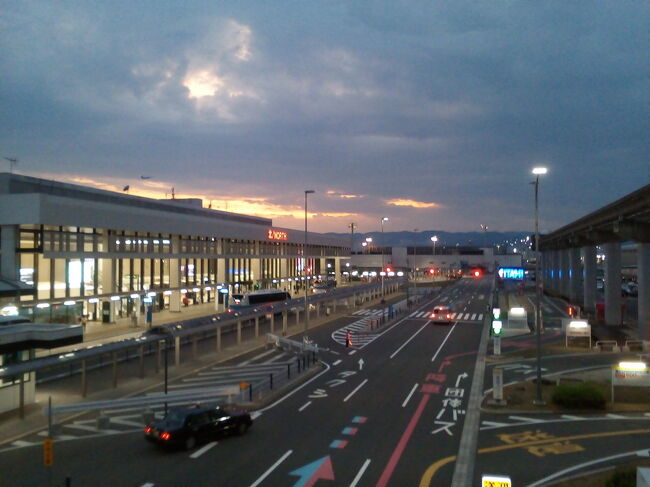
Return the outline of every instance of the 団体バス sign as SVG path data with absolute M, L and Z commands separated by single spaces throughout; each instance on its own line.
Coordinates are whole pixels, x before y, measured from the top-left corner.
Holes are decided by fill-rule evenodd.
M 495 475 L 482 475 L 482 480 L 481 487 L 512 487 L 511 478 L 507 476 Z

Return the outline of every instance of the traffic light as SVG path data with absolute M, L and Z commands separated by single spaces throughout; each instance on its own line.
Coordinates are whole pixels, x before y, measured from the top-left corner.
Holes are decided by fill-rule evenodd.
M 389 266 L 388 268 L 387 266 L 385 272 L 392 272 L 392 268 Z
M 492 320 L 491 332 L 492 336 L 498 337 L 501 336 L 502 330 L 502 322 L 499 320 L 494 320 L 493 322 Z
M 431 268 L 430 270 L 429 268 L 429 274 L 433 275 L 435 273 L 435 269 Z

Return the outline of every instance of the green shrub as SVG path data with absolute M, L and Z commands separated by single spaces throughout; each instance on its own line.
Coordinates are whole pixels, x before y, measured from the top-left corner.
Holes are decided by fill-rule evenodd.
M 552 397 L 553 402 L 558 405 L 570 409 L 604 409 L 606 402 L 604 394 L 595 384 L 584 383 L 582 384 L 560 384 L 556 389 Z
M 612 476 L 608 479 L 606 483 L 606 487 L 636 487 L 636 469 L 629 469 L 625 470 L 616 470 Z

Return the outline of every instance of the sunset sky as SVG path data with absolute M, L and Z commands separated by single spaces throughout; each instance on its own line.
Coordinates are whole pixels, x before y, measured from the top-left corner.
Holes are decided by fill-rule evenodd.
M 9 171 L 8 157 L 18 159 L 15 172 L 122 192 L 128 184 L 129 194 L 156 197 L 202 198 L 206 207 L 273 218 L 275 226 L 301 228 L 304 216 L 304 190 L 309 189 L 310 230 L 344 232 L 353 221 L 360 232 L 378 231 L 381 217 L 389 217 L 385 230 L 480 231 L 481 223 L 496 231 L 525 231 L 533 228 L 532 167 L 545 164 L 549 170 L 540 185 L 541 231 L 550 231 L 650 183 L 649 137 L 650 130 L 650 3 L 634 1 L 580 2 L 358 1 L 51 1 L 5 2 L 0 10 L 0 68 L 0 171 Z

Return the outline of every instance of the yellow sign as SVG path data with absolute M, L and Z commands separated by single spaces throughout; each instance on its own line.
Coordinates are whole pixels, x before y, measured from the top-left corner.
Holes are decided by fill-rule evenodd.
M 240 388 L 240 390 L 244 390 L 248 388 L 249 386 L 249 384 L 247 382 L 241 381 L 239 386 Z
M 50 467 L 53 466 L 54 461 L 53 440 L 52 438 L 45 438 L 44 443 L 43 458 L 44 466 Z
M 489 475 L 482 475 L 482 487 L 512 487 L 511 478 L 506 476 Z

